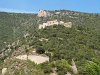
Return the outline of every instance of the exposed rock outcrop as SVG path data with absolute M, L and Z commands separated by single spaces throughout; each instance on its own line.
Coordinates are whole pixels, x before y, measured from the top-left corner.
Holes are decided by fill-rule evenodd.
M 49 40 L 45 38 L 41 38 L 41 39 L 38 40 L 40 41 L 47 41 Z
M 3 68 L 2 71 L 2 75 L 5 75 L 6 71 L 7 73 L 7 68 Z
M 75 63 L 73 59 L 72 60 L 72 66 L 71 67 L 74 74 L 78 74 L 78 71 Z
M 69 73 L 68 71 L 66 75 L 71 75 L 70 71 Z
M 40 64 L 44 62 L 49 61 L 49 57 L 45 56 L 37 55 L 28 55 L 28 59 L 31 61 L 35 62 L 36 64 Z M 27 60 L 27 55 L 20 55 L 15 58 L 22 60 Z

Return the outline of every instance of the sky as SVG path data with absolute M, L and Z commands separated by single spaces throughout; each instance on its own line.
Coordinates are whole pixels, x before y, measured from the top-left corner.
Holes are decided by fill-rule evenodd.
M 40 9 L 47 10 L 59 10 L 63 9 L 68 10 L 77 11 L 91 13 L 100 13 L 100 0 L 0 0 L 0 11 L 10 12 L 23 13 L 37 13 Z

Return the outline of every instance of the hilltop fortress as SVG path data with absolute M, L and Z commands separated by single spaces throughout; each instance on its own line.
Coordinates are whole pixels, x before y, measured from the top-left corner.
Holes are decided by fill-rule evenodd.
M 72 26 L 72 22 L 66 22 L 66 23 L 62 21 L 54 20 L 50 21 L 45 22 L 47 23 L 39 24 L 39 27 L 37 28 L 42 29 L 43 27 L 43 29 L 49 26 L 60 25 L 62 25 L 66 27 L 71 28 Z M 49 12 L 44 10 L 41 10 L 39 11 L 37 16 L 40 17 L 45 17 L 52 16 L 52 13 Z M 60 14 L 60 11 L 59 13 L 57 12 L 56 14 Z
M 41 29 L 43 28 L 43 29 L 49 26 L 60 25 L 62 25 L 66 27 L 71 28 L 72 26 L 72 22 L 66 22 L 66 23 L 62 21 L 54 20 L 52 21 L 48 21 L 45 23 L 41 24 L 40 23 L 38 28 Z
M 47 11 L 43 10 L 39 10 L 38 15 L 38 17 L 44 17 L 51 16 L 51 14 Z

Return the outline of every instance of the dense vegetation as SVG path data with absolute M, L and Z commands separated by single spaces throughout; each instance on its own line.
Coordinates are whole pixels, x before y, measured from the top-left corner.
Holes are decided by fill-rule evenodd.
M 23 34 L 25 34 L 27 30 L 32 28 L 33 30 L 33 25 L 36 25 L 37 23 L 36 15 L 34 14 L 20 14 L 10 13 L 0 12 L 0 49 L 1 49 L 5 47 L 5 45 L 7 45 L 19 39 L 21 39 L 19 38 L 23 36 Z
M 64 14 L 54 15 L 49 17 L 43 18 L 44 17 L 38 18 L 36 15 L 32 14 L 24 14 L 0 13 L 0 41 L 1 51 L 3 50 L 1 49 L 7 50 L 6 46 L 4 46 L 5 43 L 3 42 L 7 42 L 6 45 L 10 44 L 18 40 L 20 40 L 20 43 L 14 46 L 16 47 L 13 47 L 12 45 L 12 50 L 14 51 L 23 45 L 28 45 L 28 47 L 36 48 L 37 49 L 37 53 L 44 53 L 49 56 L 50 60 L 50 62 L 48 62 L 38 65 L 35 64 L 30 61 L 23 61 L 23 63 L 18 60 L 8 60 L 11 61 L 3 64 L 6 65 L 4 64 L 8 65 L 4 67 L 9 67 L 9 72 L 8 75 L 10 75 L 9 73 L 12 72 L 11 68 L 13 68 L 15 69 L 14 73 L 16 73 L 13 75 L 28 75 L 26 74 L 35 75 L 47 75 L 52 72 L 52 69 L 56 67 L 58 75 L 64 75 L 68 72 L 71 72 L 73 75 L 71 68 L 71 64 L 70 64 L 72 59 L 74 60 L 76 64 L 78 69 L 79 75 L 99 75 L 100 73 L 100 33 L 100 15 L 98 14 L 92 14 L 73 12 L 68 14 Z M 72 28 L 66 28 L 63 26 L 53 26 L 42 29 L 41 30 L 37 29 L 37 24 L 45 22 L 49 20 L 55 20 L 53 19 L 61 20 L 65 22 L 69 21 L 73 23 L 73 24 Z M 13 62 L 15 64 L 21 63 L 19 64 L 22 65 L 20 69 L 17 69 L 13 66 L 11 66 Z M 24 34 L 28 33 L 30 34 L 29 36 L 25 38 L 24 35 Z M 48 41 L 44 40 L 42 41 L 38 40 L 42 38 L 47 39 L 48 39 Z M 0 63 L 2 63 L 2 60 L 6 59 L 6 58 L 3 57 L 3 59 L 1 57 Z M 6 57 L 12 55 L 10 54 L 14 52 L 10 52 Z M 66 12 L 68 12 L 63 10 L 61 13 Z M 25 48 L 26 52 L 28 52 L 27 48 L 26 50 Z M 25 66 L 26 69 L 24 69 Z

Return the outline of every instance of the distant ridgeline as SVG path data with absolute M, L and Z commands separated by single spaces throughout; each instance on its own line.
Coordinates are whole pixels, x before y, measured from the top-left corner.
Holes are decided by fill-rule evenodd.
M 43 10 L 39 10 L 38 15 L 38 17 L 49 17 L 47 16 L 51 17 L 49 16 L 60 15 L 79 15 L 79 13 L 77 12 L 72 11 L 60 10 L 51 11 Z

